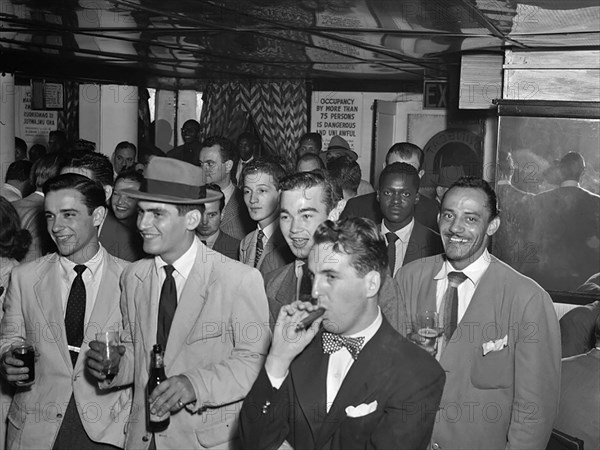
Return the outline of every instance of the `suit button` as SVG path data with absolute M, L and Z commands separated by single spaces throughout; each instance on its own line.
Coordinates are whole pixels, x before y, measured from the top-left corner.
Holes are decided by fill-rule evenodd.
M 64 416 L 60 413 L 58 413 L 56 417 L 59 419 L 60 419 Z
M 440 450 L 441 448 L 438 443 L 433 443 L 432 446 L 432 450 Z
M 149 441 L 149 437 L 147 436 L 143 436 L 142 439 L 142 441 L 147 442 Z

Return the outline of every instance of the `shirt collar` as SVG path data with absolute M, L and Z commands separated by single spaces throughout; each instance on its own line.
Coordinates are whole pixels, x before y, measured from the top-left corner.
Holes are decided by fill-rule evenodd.
M 22 194 L 20 190 L 14 186 L 8 183 L 4 183 L 3 187 L 8 190 L 14 193 L 20 197 L 18 198 L 22 198 Z
M 196 257 L 200 244 L 199 240 L 196 235 L 191 245 L 187 251 L 179 258 L 172 264 L 176 272 L 180 274 L 183 278 L 187 279 L 195 261 Z M 165 266 L 168 265 L 158 254 L 155 258 L 155 265 L 158 273 L 160 269 Z
M 378 313 L 376 319 L 366 328 L 358 332 L 351 335 L 344 335 L 344 337 L 364 337 L 363 347 L 376 333 L 380 327 L 383 319 L 380 307 L 378 305 Z
M 270 238 L 274 233 L 278 224 L 278 221 L 276 217 L 276 219 L 264 228 L 261 228 L 259 224 L 258 226 L 258 230 L 262 230 L 267 240 L 271 239 Z
M 580 185 L 578 181 L 572 180 L 565 180 L 567 181 L 563 181 L 560 185 L 560 187 L 580 187 Z
M 499 180 L 495 183 L 498 185 L 511 185 L 511 182 L 508 180 Z
M 475 286 L 476 286 L 489 266 L 491 257 L 486 248 L 481 256 L 463 270 L 461 270 Z M 435 280 L 445 279 L 450 271 L 457 271 L 448 260 L 445 260 L 443 266 L 434 278 Z
M 33 192 L 35 193 L 33 194 L 37 194 L 40 195 L 43 199 L 45 196 L 45 194 L 41 191 L 37 190 Z
M 394 232 L 403 243 L 407 243 L 410 238 L 410 236 L 414 227 L 414 217 L 409 223 L 402 228 Z M 385 225 L 383 220 L 381 226 L 382 233 L 384 236 L 390 231 Z
M 100 244 L 98 251 L 88 260 L 84 264 L 87 268 L 84 274 L 88 269 L 91 273 L 93 278 L 95 279 L 98 271 L 103 261 L 104 257 L 104 249 Z M 76 275 L 74 268 L 77 264 L 68 259 L 67 257 L 60 255 L 59 258 L 59 262 L 63 275 L 67 277 L 67 279 L 74 278 Z

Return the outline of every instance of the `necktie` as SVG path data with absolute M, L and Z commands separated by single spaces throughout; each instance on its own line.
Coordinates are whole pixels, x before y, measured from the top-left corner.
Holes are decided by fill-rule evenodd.
M 399 238 L 395 233 L 389 232 L 385 234 L 388 244 L 387 248 L 388 256 L 388 262 L 391 276 L 394 277 L 394 270 L 396 261 L 396 242 Z
M 449 340 L 457 327 L 458 309 L 458 286 L 468 278 L 464 273 L 454 271 L 447 274 L 449 282 L 444 297 L 444 336 Z
M 202 244 L 206 246 L 207 246 L 207 241 L 205 240 L 201 240 Z
M 256 251 L 254 263 L 254 267 L 257 267 L 262 254 L 264 248 L 263 239 L 265 235 L 263 231 L 259 229 L 258 231 L 256 247 Z
M 356 360 L 364 342 L 365 337 L 345 337 L 340 335 L 327 332 L 323 332 L 322 338 L 323 350 L 324 354 L 331 354 L 336 352 L 345 346 L 355 361 Z
M 312 282 L 308 268 L 307 262 L 304 262 L 302 266 L 302 278 L 300 284 L 298 299 L 302 301 L 308 301 L 314 303 L 312 296 Z
M 83 342 L 85 310 L 86 306 L 86 290 L 82 275 L 87 267 L 84 265 L 77 265 L 73 268 L 77 274 L 72 283 L 67 302 L 65 317 L 65 326 L 68 345 L 79 348 Z M 70 356 L 74 367 L 79 353 L 79 352 L 70 350 Z
M 168 337 L 177 306 L 177 291 L 175 282 L 173 275 L 174 267 L 171 265 L 166 265 L 164 268 L 166 276 L 161 289 L 159 302 L 159 306 L 157 328 L 157 343 L 163 346 L 163 350 L 166 346 Z

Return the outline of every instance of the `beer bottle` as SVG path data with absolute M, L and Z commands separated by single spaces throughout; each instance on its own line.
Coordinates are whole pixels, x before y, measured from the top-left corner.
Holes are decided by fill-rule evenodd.
M 153 390 L 162 382 L 167 379 L 165 372 L 162 346 L 159 344 L 155 344 L 151 354 L 151 363 L 150 374 L 147 388 L 148 422 L 149 431 L 154 432 L 164 431 L 170 425 L 170 411 L 160 417 L 150 413 L 150 404 L 149 397 Z

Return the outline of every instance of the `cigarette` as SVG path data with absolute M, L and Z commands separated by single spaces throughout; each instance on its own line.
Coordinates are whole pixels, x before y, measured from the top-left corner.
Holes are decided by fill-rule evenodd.
M 316 319 L 320 317 L 324 314 L 325 310 L 324 308 L 320 308 L 310 313 L 297 324 L 295 330 L 298 332 L 306 329 L 310 327 L 310 326 Z

